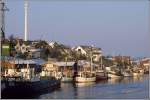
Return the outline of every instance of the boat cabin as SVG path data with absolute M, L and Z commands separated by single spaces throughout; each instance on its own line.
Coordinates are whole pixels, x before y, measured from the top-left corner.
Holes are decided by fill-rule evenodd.
M 1 76 L 6 78 L 4 79 L 9 78 L 11 78 L 11 80 L 16 79 L 14 78 L 20 77 L 20 80 L 23 81 L 40 81 L 40 73 L 42 69 L 40 65 L 36 62 L 33 60 L 28 60 L 18 59 L 14 59 L 16 60 L 12 60 L 8 61 L 8 60 L 3 61 L 2 65 L 3 69 L 3 76 Z

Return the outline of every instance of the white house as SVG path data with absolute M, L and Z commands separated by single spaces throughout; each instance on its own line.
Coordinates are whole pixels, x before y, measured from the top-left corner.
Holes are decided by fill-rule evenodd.
M 87 53 L 81 46 L 77 46 L 75 49 L 75 51 L 80 52 L 81 52 L 82 55 L 86 55 Z
M 86 56 L 89 57 L 91 56 L 91 52 L 92 54 L 93 61 L 98 62 L 99 61 L 101 56 L 102 56 L 102 52 L 101 48 L 94 47 L 90 46 L 76 46 L 78 47 L 74 47 L 73 50 L 74 50 L 81 53 L 81 54 Z
M 20 48 L 21 48 L 21 53 L 29 52 L 28 51 L 30 46 L 28 46 L 23 43 Z
M 50 46 L 53 48 L 54 48 L 55 42 L 50 42 L 49 45 Z
M 19 52 L 23 53 L 28 52 L 30 46 L 25 44 L 26 43 L 21 43 L 18 41 L 15 47 L 15 49 L 19 54 Z

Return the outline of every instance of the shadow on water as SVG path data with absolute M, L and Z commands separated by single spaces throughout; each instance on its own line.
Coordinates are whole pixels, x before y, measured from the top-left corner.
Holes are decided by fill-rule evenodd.
M 60 91 L 60 88 L 57 89 L 52 91 L 50 90 L 51 91 L 46 91 L 35 94 L 30 93 L 32 94 L 21 94 L 17 93 L 19 94 L 14 93 L 13 95 L 13 93 L 9 94 L 3 94 L 3 92 L 1 96 L 3 96 L 0 98 L 5 99 L 35 99 L 39 98 L 40 95 L 48 94 L 53 92 L 56 91 Z
M 1 94 L 1 98 L 4 99 L 35 99 L 39 98 L 39 96 L 44 94 L 51 93 L 54 91 L 60 91 L 60 88 L 56 88 L 58 89 L 49 90 L 45 90 L 41 92 L 35 93 L 29 93 L 24 90 L 21 90 L 25 92 L 24 93 L 17 91 L 17 90 L 13 92 L 6 92 L 8 93 L 2 92 Z
M 35 98 L 44 99 L 93 99 L 100 99 L 98 98 L 104 99 L 108 99 L 125 98 L 133 99 L 140 98 L 144 98 L 148 97 L 148 75 L 143 75 L 145 76 L 137 77 L 126 77 L 122 78 L 114 79 L 103 80 L 95 83 L 96 82 L 88 83 L 61 83 L 61 88 L 58 89 L 52 92 L 49 91 L 47 92 L 36 95 L 32 95 L 24 97 L 22 97 L 18 96 L 17 98 L 27 99 L 30 98 L 37 99 Z

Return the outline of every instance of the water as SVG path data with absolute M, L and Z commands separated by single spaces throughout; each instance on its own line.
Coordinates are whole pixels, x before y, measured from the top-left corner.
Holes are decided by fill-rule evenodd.
M 110 79 L 106 81 L 102 81 L 98 83 L 79 83 L 81 84 L 63 83 L 61 85 L 61 89 L 57 90 L 53 92 L 41 95 L 36 98 L 45 99 L 148 99 L 149 97 L 149 77 L 148 75 L 144 75 L 141 77 L 137 77 L 135 78 L 131 77 L 120 79 Z

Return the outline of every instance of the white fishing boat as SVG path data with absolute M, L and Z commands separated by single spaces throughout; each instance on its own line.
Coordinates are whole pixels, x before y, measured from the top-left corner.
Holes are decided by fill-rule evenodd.
M 139 72 L 140 75 L 143 75 L 144 74 L 144 70 L 142 69 L 140 69 Z
M 108 73 L 107 76 L 108 74 L 108 78 L 119 78 L 123 76 L 112 73 Z
M 141 75 L 137 72 L 134 72 L 132 73 L 133 77 L 137 77 Z
M 132 74 L 125 72 L 123 72 L 123 76 L 125 77 L 129 77 L 133 75 Z
M 96 81 L 96 77 L 94 73 L 88 72 L 78 72 L 78 74 L 76 78 L 75 79 L 76 82 L 81 83 L 91 82 L 95 82 Z
M 142 74 L 142 70 L 141 72 L 141 74 L 138 68 L 134 68 L 132 73 L 133 77 L 138 77 Z
M 118 70 L 114 70 L 116 69 L 109 71 L 107 72 L 108 78 L 119 78 L 123 76 L 121 72 Z
M 130 71 L 123 71 L 122 73 L 124 77 L 131 77 L 132 75 Z
M 83 65 L 81 69 L 83 70 L 78 70 L 77 74 L 75 78 L 75 82 L 80 83 L 93 82 L 97 81 L 96 80 L 96 73 L 93 69 L 92 56 L 93 56 L 92 53 L 92 47 L 91 50 L 90 59 L 90 63 L 91 64 L 87 63 L 84 65 Z

